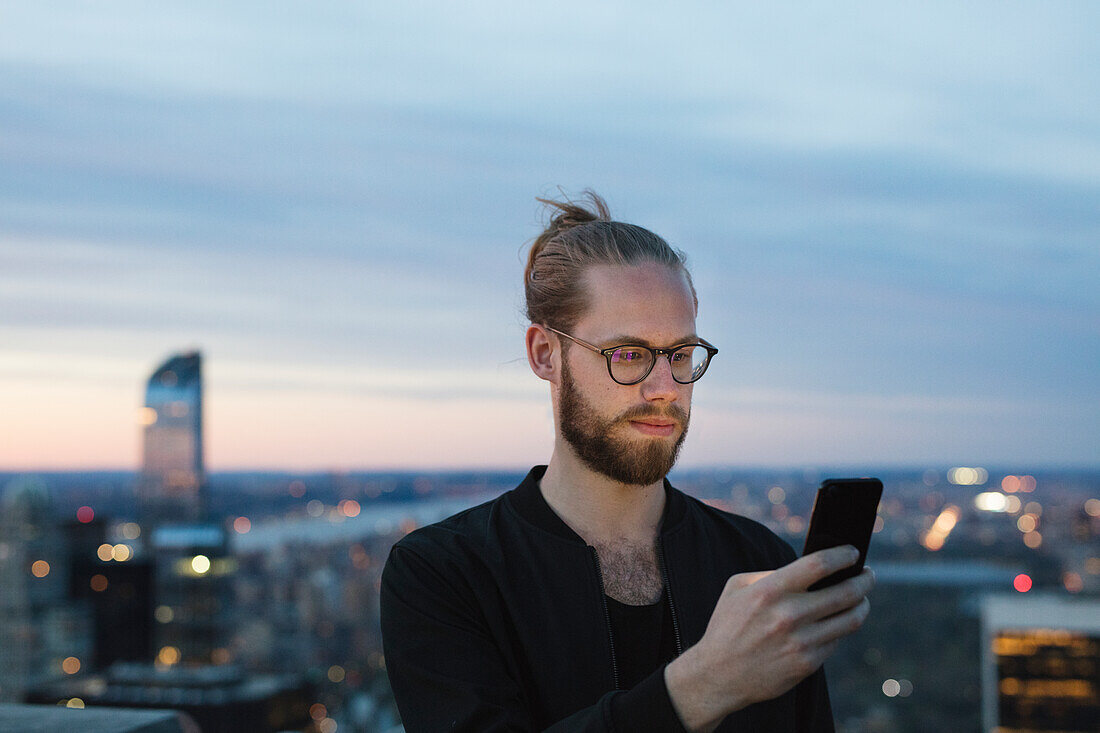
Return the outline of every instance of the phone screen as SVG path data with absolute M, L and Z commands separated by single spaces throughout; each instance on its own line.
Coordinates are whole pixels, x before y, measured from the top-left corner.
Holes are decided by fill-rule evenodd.
M 855 546 L 860 552 L 859 560 L 853 565 L 836 572 L 810 586 L 809 590 L 827 587 L 860 573 L 864 565 L 883 488 L 880 480 L 876 478 L 854 478 L 850 479 L 826 479 L 817 492 L 803 552 L 803 556 L 822 549 L 849 544 Z

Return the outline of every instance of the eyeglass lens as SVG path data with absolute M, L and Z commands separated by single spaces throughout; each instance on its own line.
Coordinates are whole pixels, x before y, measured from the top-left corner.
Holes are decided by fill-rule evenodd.
M 627 383 L 639 381 L 647 374 L 653 364 L 654 354 L 646 348 L 625 346 L 617 349 L 607 356 L 612 376 L 616 381 Z M 674 380 L 683 383 L 690 383 L 702 375 L 708 360 L 708 352 L 701 346 L 687 345 L 670 354 L 670 362 Z

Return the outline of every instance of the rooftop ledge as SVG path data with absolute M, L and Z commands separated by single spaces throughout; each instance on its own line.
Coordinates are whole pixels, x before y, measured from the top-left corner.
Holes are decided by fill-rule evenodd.
M 77 709 L 48 705 L 18 704 L 0 704 L 0 731 L 19 731 L 23 733 L 54 733 L 65 730 L 76 731 L 83 733 L 196 733 L 199 729 L 188 716 L 169 710 L 141 710 L 105 707 L 91 707 Z

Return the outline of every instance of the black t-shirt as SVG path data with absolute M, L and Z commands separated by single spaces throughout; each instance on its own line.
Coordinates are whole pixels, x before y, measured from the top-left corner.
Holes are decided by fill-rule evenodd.
M 626 690 L 632 688 L 656 670 L 676 656 L 675 641 L 670 610 L 666 592 L 659 601 L 650 605 L 638 606 L 626 605 L 606 595 L 610 619 L 615 656 L 619 673 L 620 688 Z

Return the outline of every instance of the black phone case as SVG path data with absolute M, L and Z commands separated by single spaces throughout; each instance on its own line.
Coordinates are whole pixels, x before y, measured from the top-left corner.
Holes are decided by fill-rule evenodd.
M 803 552 L 803 556 L 822 549 L 849 544 L 860 550 L 859 560 L 853 565 L 836 572 L 810 586 L 809 591 L 827 587 L 859 574 L 864 565 L 883 488 L 881 481 L 876 478 L 853 478 L 849 479 L 825 479 L 816 495 L 810 523 Z

